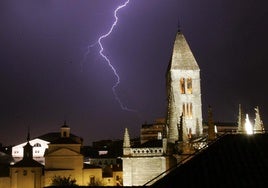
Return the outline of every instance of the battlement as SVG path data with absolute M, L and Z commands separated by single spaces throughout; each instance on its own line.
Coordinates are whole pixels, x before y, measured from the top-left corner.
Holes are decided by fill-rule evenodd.
M 130 151 L 130 155 L 133 156 L 160 156 L 164 154 L 163 148 L 156 147 L 154 148 L 131 148 Z

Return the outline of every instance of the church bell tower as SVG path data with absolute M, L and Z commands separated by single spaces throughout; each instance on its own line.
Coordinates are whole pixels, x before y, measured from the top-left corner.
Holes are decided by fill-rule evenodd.
M 175 41 L 174 45 L 173 52 L 166 76 L 167 86 L 168 107 L 167 111 L 168 137 L 168 143 L 175 143 L 178 139 L 178 127 L 180 127 L 180 118 L 183 114 L 184 122 L 184 130 L 186 130 L 188 135 L 199 135 L 203 133 L 202 122 L 201 97 L 200 78 L 200 70 L 198 65 L 184 36 L 181 31 L 178 31 Z

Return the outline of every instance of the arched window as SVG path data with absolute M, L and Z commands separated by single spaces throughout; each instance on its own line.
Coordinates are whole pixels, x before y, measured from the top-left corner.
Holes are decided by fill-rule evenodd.
M 187 78 L 187 94 L 192 94 L 192 78 Z

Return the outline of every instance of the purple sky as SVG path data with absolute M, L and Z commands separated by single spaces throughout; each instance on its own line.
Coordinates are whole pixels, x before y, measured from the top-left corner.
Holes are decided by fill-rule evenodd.
M 203 120 L 206 120 L 208 105 L 212 106 L 215 121 L 236 121 L 238 113 L 238 104 L 240 103 L 253 122 L 254 119 L 254 107 L 258 105 L 264 124 L 268 125 L 268 92 L 266 64 L 268 62 L 267 47 L 268 42 L 267 27 L 268 10 L 263 1 L 237 0 L 194 1 L 162 0 L 130 0 L 129 4 L 118 12 L 118 24 L 109 37 L 103 40 L 104 52 L 109 58 L 119 74 L 121 82 L 116 90 L 121 100 L 127 107 L 137 110 L 137 112 L 129 112 L 121 109 L 112 92 L 112 87 L 116 81 L 116 77 L 103 58 L 98 54 L 99 46 L 95 44 L 100 36 L 108 32 L 114 20 L 113 12 L 117 6 L 125 2 L 125 0 L 52 0 L 40 1 L 0 0 L 0 83 L 1 87 L 0 98 L 0 142 L 5 145 L 22 143 L 26 138 L 28 125 L 31 131 L 31 138 L 50 132 L 57 132 L 65 119 L 70 127 L 73 134 L 83 137 L 85 145 L 100 139 L 122 139 L 125 126 L 129 128 L 130 136 L 134 137 L 139 135 L 141 124 L 145 122 L 151 123 L 157 118 L 165 117 L 166 105 L 165 74 L 171 54 L 179 19 L 181 28 L 196 58 L 201 70 L 201 79 Z M 85 59 L 83 58 L 89 47 L 89 52 Z

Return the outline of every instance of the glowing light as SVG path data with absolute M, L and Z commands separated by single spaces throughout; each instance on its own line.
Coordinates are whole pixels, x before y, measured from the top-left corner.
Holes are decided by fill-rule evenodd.
M 251 135 L 252 133 L 253 135 L 253 127 L 249 119 L 248 114 L 246 114 L 245 127 L 246 133 Z
M 218 133 L 217 128 L 216 124 L 215 126 L 214 124 L 214 129 L 215 133 Z
M 114 15 L 113 13 L 115 19 L 113 23 L 107 33 L 104 34 L 99 37 L 97 43 L 94 44 L 89 46 L 88 49 L 87 53 L 85 54 L 84 59 L 88 55 L 89 51 L 89 47 L 91 47 L 97 44 L 98 44 L 100 48 L 99 53 L 101 57 L 105 60 L 107 64 L 111 69 L 116 78 L 116 81 L 112 88 L 113 93 L 116 100 L 120 105 L 121 109 L 128 111 L 131 111 L 136 112 L 136 110 L 130 109 L 122 103 L 116 91 L 116 88 L 119 86 L 120 82 L 120 77 L 115 68 L 112 64 L 110 60 L 103 52 L 104 52 L 104 48 L 102 42 L 102 41 L 110 35 L 117 24 L 118 20 L 118 16 L 117 15 L 120 9 L 126 7 L 130 0 L 126 0 L 123 4 L 118 6 L 114 11 Z

